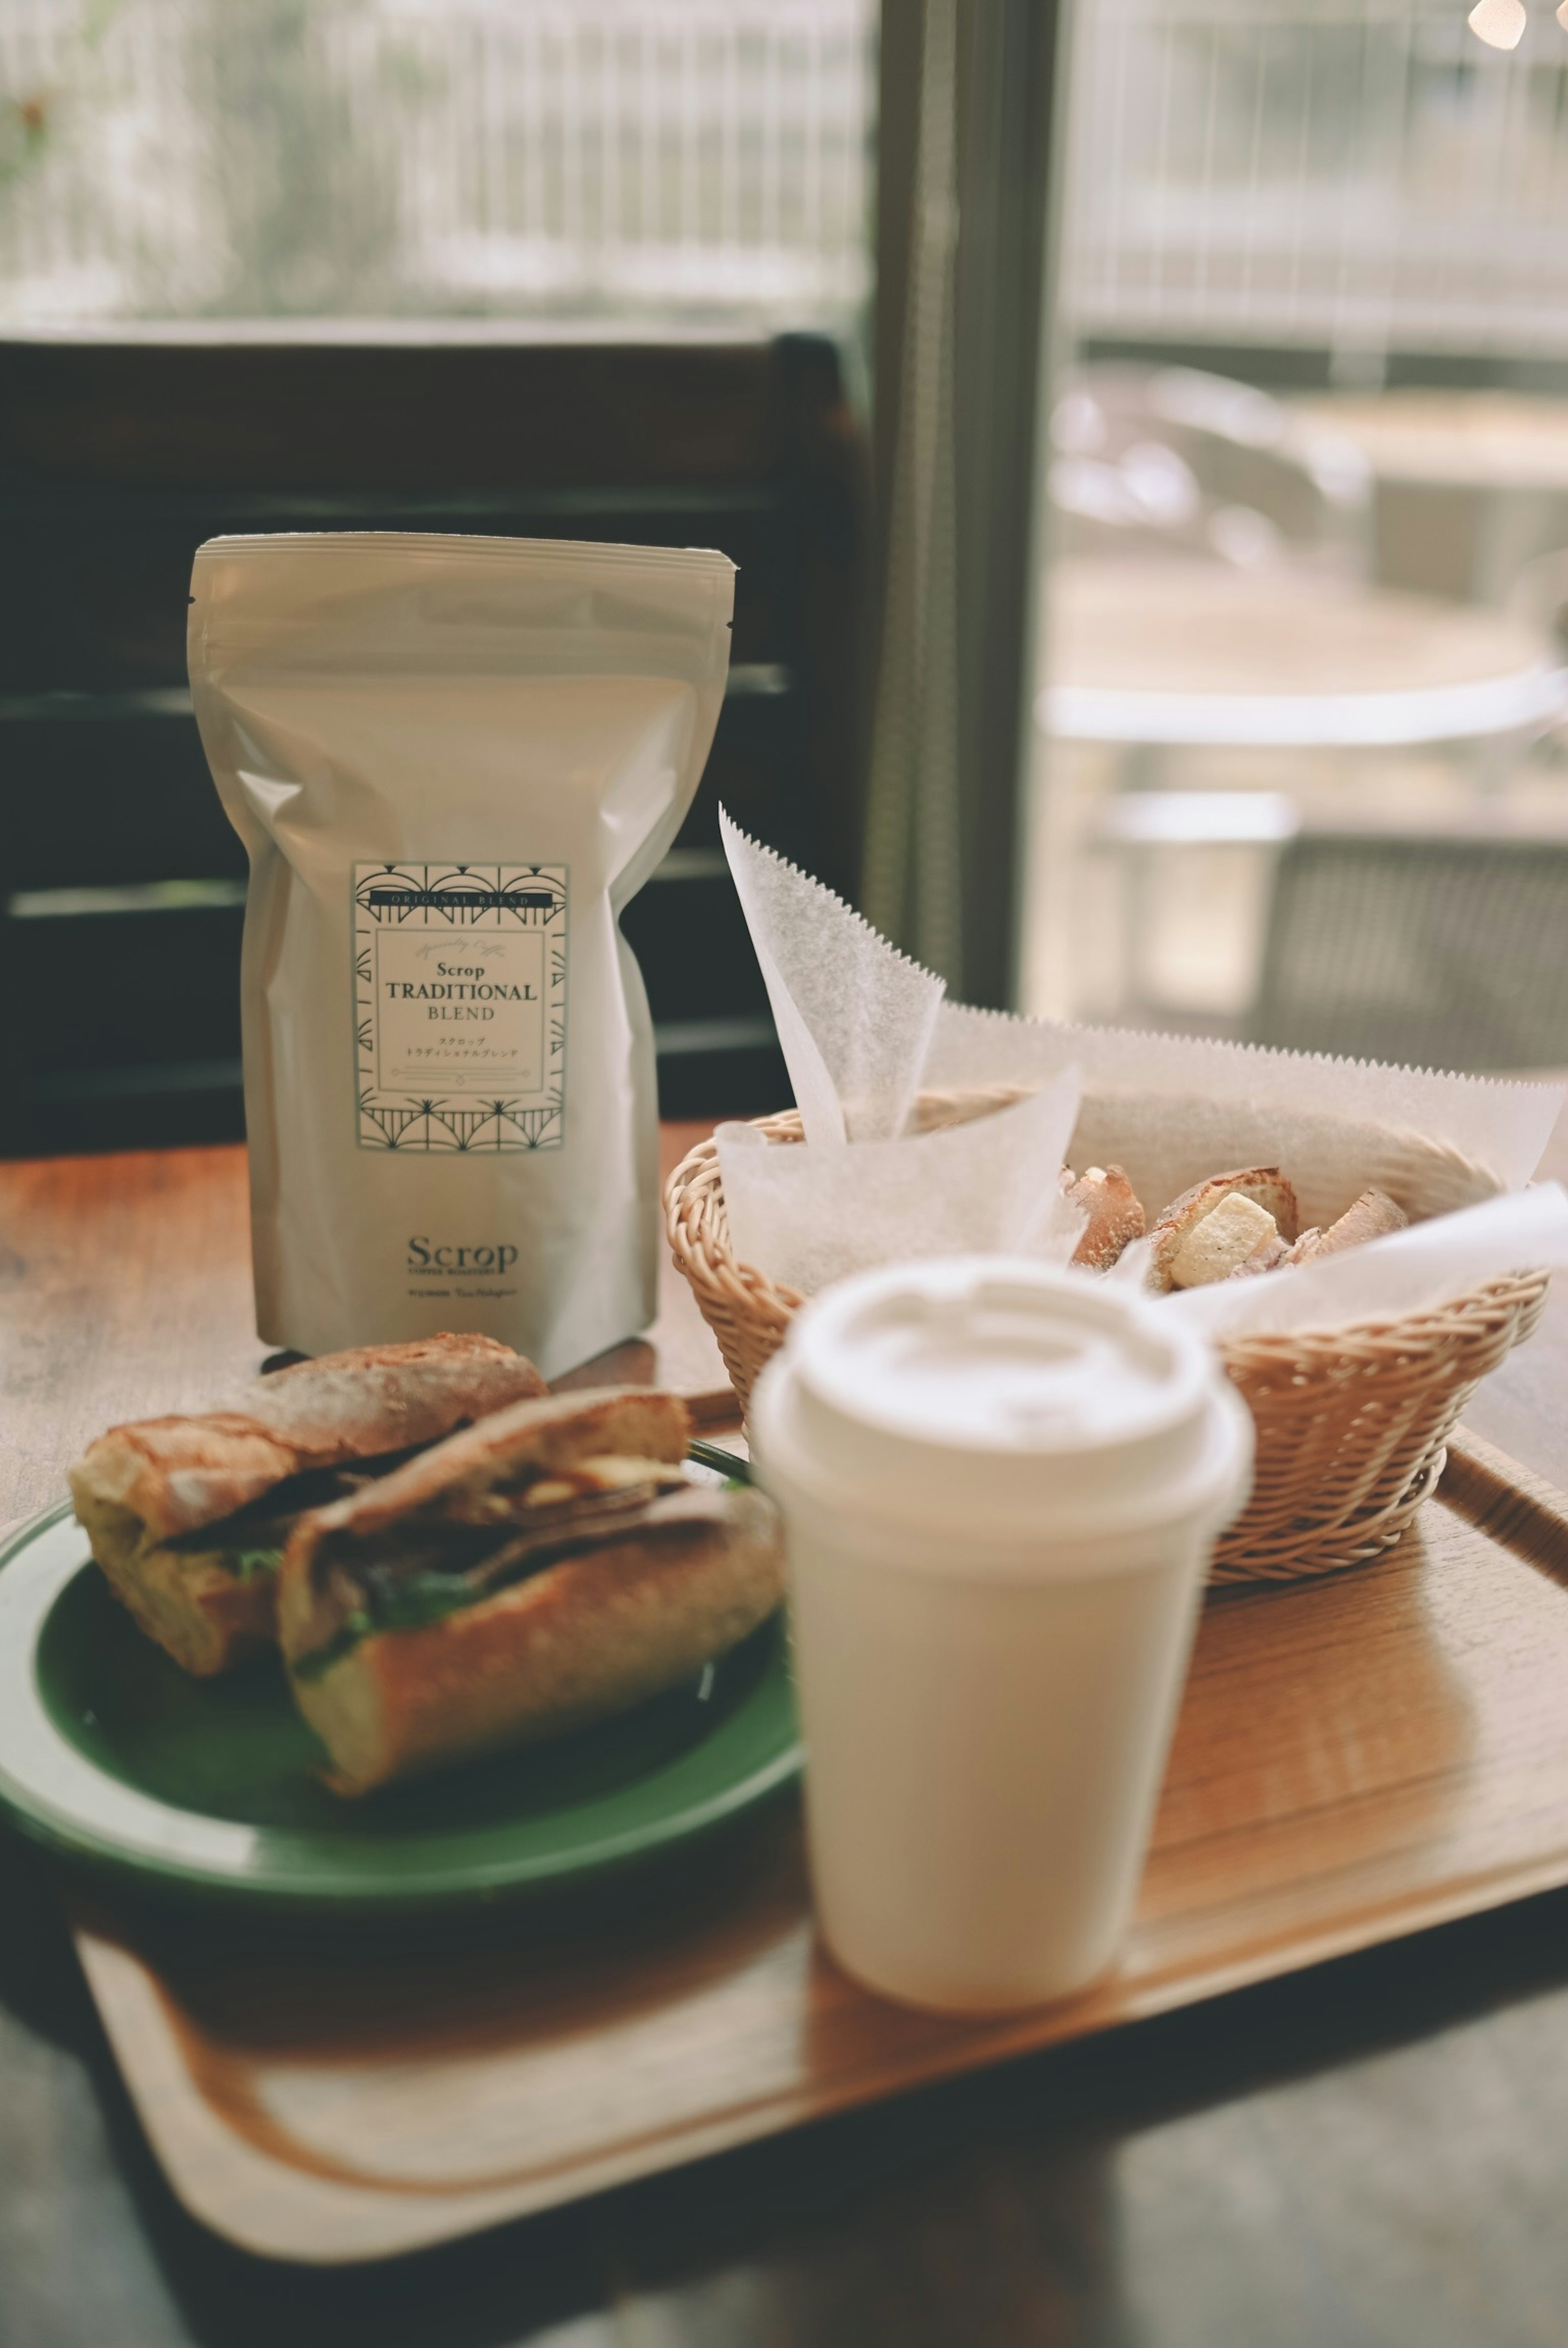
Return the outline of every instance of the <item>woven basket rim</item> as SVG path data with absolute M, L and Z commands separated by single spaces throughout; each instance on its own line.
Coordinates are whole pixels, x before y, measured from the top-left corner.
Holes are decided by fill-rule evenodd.
M 673 1170 L 665 1186 L 666 1234 L 677 1266 L 688 1280 L 727 1278 L 738 1292 L 735 1303 L 786 1321 L 809 1299 L 735 1256 L 725 1215 L 722 1235 L 714 1228 L 714 1213 L 725 1214 L 716 1134 L 699 1140 Z M 1548 1272 L 1522 1268 L 1487 1279 L 1446 1303 L 1402 1314 L 1375 1313 L 1321 1329 L 1240 1333 L 1217 1340 L 1226 1359 L 1283 1360 L 1307 1352 L 1337 1355 L 1397 1335 L 1409 1344 L 1491 1303 L 1512 1304 L 1545 1286 Z M 1011 1084 L 945 1088 L 920 1098 L 995 1098 L 998 1107 L 1031 1090 L 1030 1086 Z M 746 1120 L 757 1128 L 790 1142 L 801 1138 L 799 1111 L 793 1107 Z M 1437 1145 L 1479 1171 L 1491 1171 L 1448 1146 Z M 711 1169 L 711 1178 L 694 1201 L 693 1184 Z
M 1477 1382 L 1537 1324 L 1548 1284 L 1543 1272 L 1520 1272 L 1482 1282 L 1443 1304 L 1401 1314 L 1372 1313 L 1325 1329 L 1249 1333 L 1218 1339 L 1218 1357 L 1253 1415 L 1257 1432 L 1256 1475 L 1247 1506 L 1214 1545 L 1210 1586 L 1286 1586 L 1369 1561 L 1397 1544 L 1439 1475 L 1444 1447 Z M 806 1299 L 736 1259 L 730 1238 L 715 1136 L 690 1150 L 665 1186 L 666 1228 L 673 1256 L 716 1340 L 744 1409 L 760 1370 L 784 1340 L 790 1320 Z M 999 1107 L 1027 1087 L 956 1087 L 921 1098 L 926 1129 Z M 1440 1162 L 1435 1196 L 1463 1194 L 1470 1176 L 1497 1190 L 1496 1175 L 1452 1148 L 1411 1134 L 1414 1155 Z M 802 1139 L 799 1114 L 791 1109 L 753 1121 L 766 1136 L 785 1143 Z

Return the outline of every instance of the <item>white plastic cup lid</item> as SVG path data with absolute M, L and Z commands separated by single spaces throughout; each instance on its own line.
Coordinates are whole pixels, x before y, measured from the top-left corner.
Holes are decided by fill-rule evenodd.
M 1134 1291 L 1030 1259 L 962 1257 L 882 1267 L 837 1283 L 802 1309 L 753 1395 L 752 1429 L 764 1481 L 775 1471 L 823 1504 L 975 1540 L 1119 1535 L 1159 1522 L 1212 1514 L 1217 1529 L 1245 1496 L 1253 1450 L 1253 1421 L 1206 1340 Z

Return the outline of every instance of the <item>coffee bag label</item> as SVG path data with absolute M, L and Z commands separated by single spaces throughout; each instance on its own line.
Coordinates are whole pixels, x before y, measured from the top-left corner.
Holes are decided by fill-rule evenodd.
M 410 1152 L 515 1152 L 557 1147 L 562 1139 L 565 1077 L 568 867 L 560 865 L 401 862 L 354 866 L 354 978 L 359 1147 Z

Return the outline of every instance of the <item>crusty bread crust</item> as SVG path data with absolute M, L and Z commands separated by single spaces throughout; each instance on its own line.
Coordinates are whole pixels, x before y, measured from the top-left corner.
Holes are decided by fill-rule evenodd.
M 119 1426 L 97 1439 L 69 1472 L 78 1514 L 92 1498 L 129 1510 L 160 1540 L 211 1523 L 263 1497 L 273 1486 L 296 1473 L 434 1442 L 456 1426 L 546 1390 L 533 1365 L 494 1339 L 470 1334 L 444 1334 L 407 1344 L 362 1348 L 300 1364 L 253 1383 L 224 1408 L 203 1415 L 163 1417 Z
M 1305 1235 L 1293 1253 L 1293 1262 L 1304 1262 L 1345 1251 L 1408 1226 L 1409 1217 L 1388 1195 L 1374 1189 L 1364 1192 L 1332 1226 L 1325 1231 Z
M 276 1643 L 274 1575 L 263 1571 L 243 1581 L 222 1563 L 221 1553 L 177 1551 L 151 1541 L 139 1518 L 90 1496 L 78 1500 L 78 1515 L 88 1533 L 93 1553 L 110 1587 L 141 1629 L 194 1676 L 211 1676 L 227 1670 Z
M 760 1494 L 741 1490 L 707 1524 L 650 1531 L 573 1557 L 424 1628 L 368 1634 L 319 1678 L 294 1681 L 299 1706 L 333 1756 L 333 1787 L 350 1796 L 480 1756 L 545 1739 L 628 1708 L 679 1684 L 767 1620 L 783 1596 L 783 1555 L 772 1509 Z
M 1293 1186 L 1276 1166 L 1225 1171 L 1192 1187 L 1165 1207 L 1150 1231 L 1151 1249 L 1146 1285 L 1161 1292 L 1171 1288 L 1171 1267 L 1188 1235 L 1227 1196 L 1239 1193 L 1274 1216 L 1279 1232 L 1287 1241 L 1295 1240 L 1298 1227 L 1298 1208 Z
M 1122 1168 L 1113 1163 L 1103 1169 L 1090 1168 L 1067 1190 L 1068 1200 L 1087 1212 L 1088 1221 L 1071 1259 L 1073 1264 L 1099 1271 L 1113 1267 L 1130 1242 L 1145 1235 L 1145 1211 Z

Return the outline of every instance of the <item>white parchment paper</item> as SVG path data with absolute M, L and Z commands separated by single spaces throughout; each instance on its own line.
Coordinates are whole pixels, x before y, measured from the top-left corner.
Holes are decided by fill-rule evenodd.
M 945 983 L 899 953 L 836 895 L 742 833 L 721 809 L 721 836 L 763 973 L 808 1144 L 889 1139 L 902 1133 L 923 1073 Z
M 1184 1125 L 1208 1106 L 1215 1130 L 1236 1130 L 1238 1110 L 1252 1115 L 1260 1134 L 1318 1118 L 1346 1126 L 1401 1128 L 1440 1141 L 1489 1169 L 1501 1189 L 1519 1189 L 1533 1174 L 1563 1107 L 1564 1087 L 1266 1050 L 1253 1045 L 1024 1019 L 958 1004 L 942 1004 L 920 1082 L 925 1086 L 968 1086 L 1001 1081 L 1044 1081 L 1066 1065 L 1083 1068 L 1086 1090 L 1097 1096 L 1161 1096 L 1180 1104 Z M 1194 1169 L 1176 1179 L 1156 1205 L 1215 1169 L 1204 1134 L 1194 1133 L 1185 1159 Z
M 1027 1253 L 1066 1263 L 1082 1233 L 1084 1217 L 1060 1193 L 1059 1169 L 1078 1108 L 1078 1074 L 1069 1067 L 1037 1092 L 995 1116 L 919 1136 L 842 1146 L 769 1146 L 753 1125 L 723 1124 L 717 1136 L 726 1204 L 736 1257 L 806 1294 L 833 1280 L 882 1262 L 964 1252 Z
M 847 1271 L 903 1256 L 1016 1246 L 1026 1199 L 1058 1196 L 1040 1154 L 1057 1146 L 1061 1081 L 1082 1078 L 1079 1114 L 1061 1131 L 1059 1154 L 1075 1171 L 1110 1161 L 1123 1166 L 1150 1220 L 1191 1185 L 1236 1166 L 1278 1164 L 1295 1185 L 1304 1227 L 1327 1227 L 1368 1187 L 1388 1190 L 1416 1220 L 1413 1228 L 1313 1265 L 1191 1292 L 1166 1304 L 1213 1331 L 1321 1326 L 1442 1303 L 1491 1276 L 1568 1262 L 1568 1203 L 1555 1185 L 1524 1193 L 1564 1103 L 1564 1086 L 1403 1068 L 1197 1039 L 1028 1020 L 944 1001 L 941 982 L 898 954 L 833 894 L 723 819 L 725 843 L 766 977 L 808 1144 L 767 1150 L 750 1128 L 720 1128 L 720 1159 L 738 1258 L 807 1292 Z M 1027 1102 L 940 1134 L 907 1134 L 918 1093 L 1017 1084 L 1053 1104 L 1032 1116 Z M 1034 1244 L 1066 1258 L 1076 1241 L 1059 1220 L 1039 1226 Z

